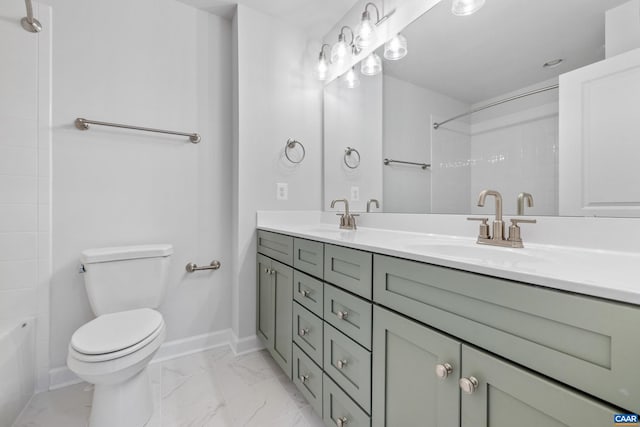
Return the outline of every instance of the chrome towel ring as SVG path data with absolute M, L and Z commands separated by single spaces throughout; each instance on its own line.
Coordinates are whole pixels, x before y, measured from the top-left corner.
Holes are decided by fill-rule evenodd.
M 347 167 L 351 169 L 356 169 L 360 164 L 361 157 L 359 152 L 356 148 L 346 147 L 344 157 L 344 162 Z M 355 159 L 350 162 L 349 161 L 348 159 L 351 158 Z M 355 156 L 352 156 L 352 154 L 355 153 Z
M 301 142 L 294 139 L 293 138 L 289 138 L 286 143 L 284 151 L 286 158 L 292 163 L 297 164 L 301 163 L 304 159 L 306 155 L 306 151 L 304 146 Z M 291 158 L 289 154 L 289 150 L 294 149 L 296 145 L 300 146 L 302 150 L 302 155 L 300 159 L 296 161 Z

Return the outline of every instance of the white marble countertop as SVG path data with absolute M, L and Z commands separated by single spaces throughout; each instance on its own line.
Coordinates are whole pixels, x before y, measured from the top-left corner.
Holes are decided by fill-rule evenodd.
M 270 222 L 257 224 L 260 229 L 397 257 L 533 284 L 551 288 L 640 305 L 640 253 L 591 249 L 543 244 L 525 243 L 525 248 L 515 249 L 475 244 L 474 238 L 360 227 L 354 231 L 342 231 L 338 226 L 324 223 L 308 224 L 278 224 Z

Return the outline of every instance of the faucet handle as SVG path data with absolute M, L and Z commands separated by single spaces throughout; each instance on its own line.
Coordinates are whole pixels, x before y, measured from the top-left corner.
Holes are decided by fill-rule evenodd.
M 519 224 L 522 223 L 527 223 L 534 224 L 538 221 L 534 219 L 511 219 L 511 225 L 509 229 L 508 241 L 512 243 L 512 247 L 520 248 L 523 247 Z
M 488 218 L 484 217 L 478 218 L 472 217 L 468 217 L 467 220 L 472 221 L 481 221 L 479 234 L 478 238 L 486 239 L 490 238 L 489 231 Z

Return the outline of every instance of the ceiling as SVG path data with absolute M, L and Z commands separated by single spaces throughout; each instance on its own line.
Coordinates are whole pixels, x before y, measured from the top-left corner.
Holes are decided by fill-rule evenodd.
M 384 61 L 385 73 L 472 104 L 556 77 L 560 74 L 599 60 L 604 59 L 605 11 L 629 0 L 487 0 L 485 6 L 475 14 L 467 17 L 456 17 L 450 13 L 451 1 L 444 1 L 416 20 L 402 33 L 408 38 L 409 54 L 399 62 Z M 543 63 L 557 58 L 564 58 L 564 62 L 556 68 L 542 68 Z
M 180 0 L 180 1 L 229 19 L 232 18 L 237 4 L 244 5 L 273 16 L 295 27 L 304 28 L 310 37 L 321 38 L 353 7 L 357 0 L 227 0 Z

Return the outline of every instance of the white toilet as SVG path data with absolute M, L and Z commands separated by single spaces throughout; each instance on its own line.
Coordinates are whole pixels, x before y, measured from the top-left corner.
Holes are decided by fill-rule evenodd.
M 149 245 L 91 249 L 82 252 L 85 285 L 90 303 L 96 318 L 79 328 L 73 335 L 70 343 L 67 361 L 68 367 L 82 379 L 95 385 L 90 421 L 90 427 L 142 427 L 149 419 L 153 412 L 152 393 L 146 368 L 164 340 L 166 328 L 162 315 L 156 309 L 163 300 L 168 282 L 169 259 L 174 250 L 170 244 Z

